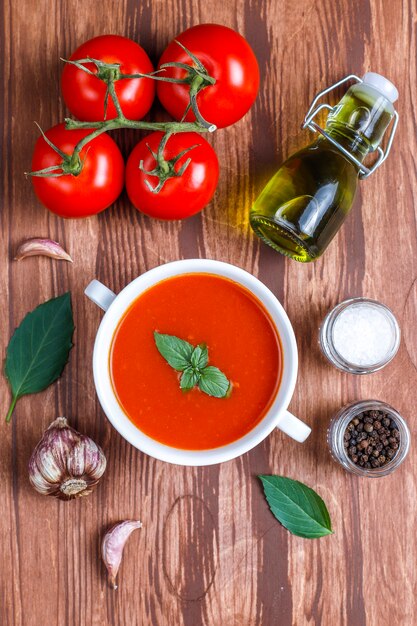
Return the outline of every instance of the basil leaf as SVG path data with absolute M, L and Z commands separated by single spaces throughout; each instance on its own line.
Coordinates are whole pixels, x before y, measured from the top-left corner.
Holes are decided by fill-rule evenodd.
M 194 348 L 190 343 L 171 335 L 161 334 L 155 331 L 154 333 L 154 337 L 157 349 L 170 366 L 179 371 L 183 371 L 189 366 L 192 353 Z
M 42 391 L 52 383 L 60 376 L 67 361 L 72 344 L 72 338 L 74 327 L 70 293 L 68 292 L 63 295 L 45 302 L 26 315 L 20 325 L 15 331 L 8 345 L 5 364 L 5 374 L 10 384 L 12 392 L 12 402 L 5 421 L 10 421 L 14 407 L 18 399 L 25 395 Z
M 293 534 L 305 538 L 317 538 L 332 534 L 330 517 L 325 504 L 320 496 L 312 489 L 300 482 L 283 476 L 274 476 L 260 475 L 259 477 L 262 482 L 266 498 L 273 514 L 283 526 Z
M 200 378 L 200 373 L 195 371 L 191 366 L 185 369 L 181 375 L 180 386 L 181 389 L 186 390 L 192 389 L 198 382 Z
M 208 348 L 203 344 L 201 344 L 194 348 L 193 352 L 191 356 L 191 365 L 196 369 L 202 369 L 206 367 L 208 363 Z
M 200 390 L 213 397 L 221 398 L 226 397 L 230 384 L 226 376 L 216 367 L 208 366 L 201 371 L 201 377 L 198 383 Z
M 229 382 L 225 375 L 217 368 L 212 366 L 207 366 L 208 360 L 208 349 L 205 344 L 201 344 L 195 347 L 189 343 L 175 336 L 163 334 L 154 331 L 154 337 L 157 349 L 171 367 L 178 371 L 183 371 L 180 381 L 180 388 L 184 390 L 191 389 L 198 384 L 201 391 L 214 397 L 221 398 L 225 397 L 228 393 L 230 386 Z

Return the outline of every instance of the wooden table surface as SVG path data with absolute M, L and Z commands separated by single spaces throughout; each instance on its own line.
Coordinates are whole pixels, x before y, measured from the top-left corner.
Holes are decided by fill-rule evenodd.
M 417 617 L 416 453 L 413 446 L 405 464 L 390 477 L 377 480 L 357 479 L 332 462 L 326 446 L 326 429 L 332 415 L 344 402 L 375 397 L 395 406 L 415 429 L 417 370 L 417 289 L 416 220 L 413 191 L 416 187 L 416 4 L 410 0 L 297 0 L 225 0 L 63 1 L 5 0 L 1 9 L 2 93 L 1 103 L 3 196 L 0 235 L 1 358 L 15 325 L 38 303 L 71 289 L 76 324 L 75 345 L 62 379 L 43 393 L 20 400 L 11 425 L 0 422 L 0 625 L 21 626 L 148 626 L 278 626 L 316 624 L 335 626 L 416 625 Z M 117 291 L 146 270 L 171 260 L 204 257 L 228 261 L 257 275 L 282 301 L 295 328 L 300 358 L 299 380 L 290 408 L 312 426 L 314 432 L 303 446 L 276 432 L 255 449 L 236 460 L 215 467 L 183 468 L 158 462 L 131 447 L 112 428 L 100 408 L 94 390 L 91 363 L 93 344 L 102 313 L 82 295 L 87 282 L 96 277 Z M 251 112 L 235 126 L 215 133 L 212 142 L 220 157 L 221 175 L 215 198 L 202 214 L 180 223 L 157 223 L 135 212 L 124 194 L 114 207 L 97 217 L 80 221 L 64 221 L 47 212 L 36 199 L 25 176 L 38 132 L 32 121 L 37 120 L 45 130 L 65 117 L 59 86 L 60 56 L 66 56 L 85 40 L 101 33 L 117 33 L 139 40 L 155 62 L 169 40 L 190 25 L 213 21 L 238 29 L 253 46 L 261 67 L 262 81 L 259 97 Z M 399 88 L 400 127 L 392 152 L 385 166 L 363 183 L 348 221 L 321 260 L 305 266 L 289 260 L 260 243 L 250 231 L 247 210 L 282 158 L 311 139 L 299 126 L 313 93 L 349 73 L 361 74 L 370 69 L 386 74 Z M 326 311 L 344 298 L 362 295 L 379 299 L 392 308 L 401 324 L 404 339 L 397 357 L 385 370 L 360 378 L 335 371 L 320 355 L 316 331 Z M 94 495 L 66 504 L 35 494 L 28 482 L 27 461 L 44 428 L 58 415 L 66 415 L 72 424 L 101 443 L 108 458 L 108 469 Z M 276 522 L 266 504 L 256 475 L 273 472 L 302 480 L 320 493 L 330 509 L 335 534 L 319 540 L 304 540 L 291 535 Z M 100 537 L 108 525 L 125 518 L 140 518 L 145 526 L 131 537 L 121 568 L 119 591 L 109 590 L 99 555 Z M 73 265 L 36 257 L 17 263 L 12 260 L 18 242 L 31 236 L 49 236 L 60 241 L 73 255 Z M 126 155 L 139 135 L 122 133 L 116 138 Z M 1 409 L 6 413 L 10 391 L 1 377 Z

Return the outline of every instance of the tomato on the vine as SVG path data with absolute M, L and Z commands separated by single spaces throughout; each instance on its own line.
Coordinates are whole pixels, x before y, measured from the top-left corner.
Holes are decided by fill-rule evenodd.
M 163 156 L 166 162 L 170 161 L 176 173 L 190 160 L 188 165 L 180 176 L 174 176 L 167 179 L 160 190 L 156 193 L 150 189 L 149 184 L 154 190 L 158 183 L 158 178 L 143 171 L 153 171 L 157 166 L 157 162 L 151 151 L 156 154 L 163 136 L 163 132 L 154 132 L 143 139 L 136 145 L 129 157 L 126 166 L 126 190 L 131 201 L 136 208 L 149 216 L 165 220 L 175 220 L 188 217 L 202 210 L 210 201 L 216 189 L 219 173 L 218 161 L 215 151 L 203 137 L 196 133 L 178 133 L 170 136 L 163 150 Z M 188 150 L 174 165 L 172 160 L 184 150 Z
M 105 101 L 107 86 L 105 81 L 84 71 L 69 63 L 65 63 L 61 80 L 62 91 L 65 103 L 72 114 L 81 120 L 90 121 L 98 121 L 115 118 L 117 114 L 112 98 L 108 96 L 106 117 L 104 117 Z M 102 35 L 89 40 L 83 44 L 71 55 L 70 60 L 77 60 L 89 58 L 112 64 L 120 64 L 119 71 L 124 74 L 150 74 L 153 70 L 153 66 L 147 54 L 139 44 L 125 37 L 114 35 Z M 155 94 L 155 84 L 151 78 L 116 79 L 114 83 L 116 93 L 124 115 L 129 119 L 136 120 L 142 119 L 149 110 L 153 102 Z M 86 68 L 95 74 L 99 71 L 93 63 L 82 63 Z
M 166 63 L 182 63 L 194 65 L 188 54 L 175 40 L 182 44 L 201 61 L 210 76 L 216 79 L 215 84 L 206 86 L 197 94 L 197 102 L 199 110 L 204 119 L 220 128 L 234 124 L 245 115 L 255 101 L 259 86 L 259 68 L 254 52 L 246 40 L 237 32 L 225 26 L 214 24 L 202 24 L 190 28 L 179 35 L 170 43 L 162 55 L 158 67 Z M 166 82 L 157 82 L 157 95 L 166 110 L 176 119 L 181 120 L 189 102 L 189 85 Z M 158 75 L 176 78 L 184 78 L 187 73 L 185 69 L 170 67 Z M 195 121 L 194 113 L 190 110 L 185 117 L 185 121 Z
M 80 162 L 81 170 L 77 175 L 68 174 L 54 176 L 62 172 L 59 168 L 50 172 L 53 176 L 32 176 L 32 181 L 35 192 L 42 204 L 55 214 L 67 218 L 76 218 L 87 217 L 101 212 L 113 203 L 118 197 L 123 189 L 124 177 L 124 163 L 120 150 L 111 137 L 103 133 L 86 144 L 80 152 Z M 91 133 L 91 129 L 81 130 L 65 130 L 64 124 L 59 124 L 49 129 L 45 134 L 51 143 L 70 157 L 77 143 Z M 63 158 L 41 137 L 36 141 L 32 162 L 32 172 L 54 167 L 62 164 Z

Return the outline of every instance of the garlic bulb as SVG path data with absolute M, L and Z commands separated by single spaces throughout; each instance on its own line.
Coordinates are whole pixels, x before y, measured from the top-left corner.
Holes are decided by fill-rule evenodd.
M 87 436 L 81 434 L 69 426 L 65 417 L 58 417 L 44 433 L 43 437 L 34 450 L 29 462 L 29 478 L 33 487 L 41 494 L 54 496 L 63 500 L 68 500 L 87 495 L 91 492 L 93 486 L 98 483 L 106 468 L 106 459 L 102 450 L 94 441 Z

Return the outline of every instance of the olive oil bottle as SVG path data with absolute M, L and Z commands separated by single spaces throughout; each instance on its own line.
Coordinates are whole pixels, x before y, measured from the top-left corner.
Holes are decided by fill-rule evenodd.
M 318 131 L 320 135 L 317 140 L 288 158 L 268 183 L 255 202 L 250 212 L 250 223 L 256 234 L 265 242 L 278 251 L 298 261 L 307 262 L 315 260 L 322 254 L 346 218 L 352 205 L 359 179 L 367 177 L 387 158 L 399 117 L 392 104 L 398 99 L 398 92 L 394 85 L 381 75 L 369 72 L 361 79 L 355 76 L 349 76 L 316 96 L 305 119 L 303 127 Z M 356 80 L 336 106 L 332 107 L 326 104 L 317 106 L 318 99 L 345 81 Z M 330 110 L 324 130 L 312 120 L 323 107 Z M 365 166 L 364 160 L 367 155 L 375 150 L 378 156 L 371 169 Z M 385 132 L 394 118 L 385 153 L 380 145 Z

